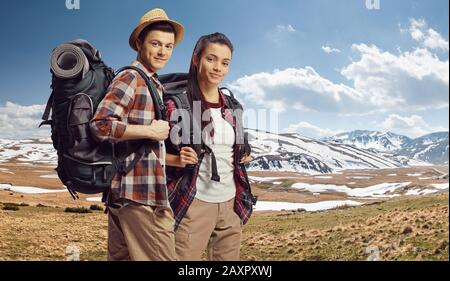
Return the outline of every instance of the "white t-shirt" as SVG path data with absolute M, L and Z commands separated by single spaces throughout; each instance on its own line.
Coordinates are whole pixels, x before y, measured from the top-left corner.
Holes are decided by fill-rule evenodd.
M 234 169 L 233 164 L 233 146 L 235 142 L 235 135 L 233 127 L 227 121 L 222 118 L 221 108 L 210 108 L 212 120 L 212 125 L 214 128 L 214 134 L 212 139 L 208 136 L 205 140 L 205 142 L 211 149 L 214 153 L 216 158 L 218 173 L 220 177 L 220 182 L 218 182 L 211 180 L 212 173 L 211 156 L 210 154 L 206 153 L 200 166 L 196 187 L 197 187 L 196 198 L 203 201 L 213 203 L 220 203 L 225 202 L 231 199 L 235 196 L 236 189 L 233 174 Z

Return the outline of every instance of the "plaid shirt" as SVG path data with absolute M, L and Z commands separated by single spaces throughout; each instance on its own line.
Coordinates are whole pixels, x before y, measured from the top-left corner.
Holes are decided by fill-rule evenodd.
M 126 130 L 128 124 L 139 125 L 150 125 L 155 116 L 154 105 L 148 88 L 144 80 L 136 71 L 127 69 L 123 71 L 116 76 L 112 82 L 104 98 L 100 103 L 90 125 L 92 133 L 101 141 L 110 141 L 114 143 L 118 143 Z M 167 192 L 165 169 L 165 147 L 164 142 L 154 142 L 150 153 L 141 158 L 130 172 L 122 176 L 119 172 L 114 176 L 111 186 L 111 201 L 115 202 L 120 199 L 130 200 L 141 204 L 153 206 L 161 206 L 165 207 L 169 206 Z M 157 80 L 157 76 L 150 73 L 140 62 L 136 61 L 132 65 L 142 69 L 154 82 L 162 99 L 163 89 L 161 83 Z M 131 153 L 125 160 L 125 166 L 134 161 L 135 153 Z
M 206 152 L 202 152 L 199 157 L 199 161 L 192 172 L 181 168 L 167 167 L 171 174 L 175 175 L 174 179 L 169 179 L 167 185 L 169 196 L 169 200 L 175 216 L 175 228 L 179 225 L 196 195 L 196 182 L 198 175 L 200 165 Z M 242 145 L 235 143 L 233 147 L 233 155 L 234 179 L 236 187 L 236 192 L 234 200 L 234 210 L 241 219 L 243 224 L 247 223 L 253 211 L 253 204 L 250 184 L 248 178 L 245 166 L 240 164 L 241 158 L 240 152 Z M 227 104 L 223 93 L 220 94 L 222 109 L 222 116 L 227 122 L 231 124 L 236 134 L 237 133 L 243 134 L 243 132 L 237 132 L 237 127 L 236 120 Z M 167 111 L 166 120 L 170 120 L 172 112 L 177 109 L 175 104 L 171 99 L 166 102 Z M 172 128 L 174 124 L 170 123 Z

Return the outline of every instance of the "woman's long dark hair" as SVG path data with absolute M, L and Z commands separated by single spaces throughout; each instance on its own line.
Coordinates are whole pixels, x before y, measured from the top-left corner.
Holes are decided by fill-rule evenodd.
M 227 46 L 233 54 L 234 48 L 230 40 L 224 34 L 216 32 L 212 34 L 206 35 L 200 37 L 196 44 L 192 55 L 191 62 L 189 70 L 187 88 L 187 93 L 192 109 L 194 101 L 203 101 L 203 95 L 199 87 L 197 74 L 198 72 L 198 68 L 193 62 L 194 56 L 198 57 L 198 61 L 200 61 L 202 55 L 208 44 L 212 43 L 216 43 L 221 44 Z M 201 111 L 202 115 L 207 108 L 205 102 L 201 102 Z M 208 121 L 204 122 L 204 120 L 201 124 L 202 130 L 209 123 Z M 200 120 L 196 120 L 197 122 Z

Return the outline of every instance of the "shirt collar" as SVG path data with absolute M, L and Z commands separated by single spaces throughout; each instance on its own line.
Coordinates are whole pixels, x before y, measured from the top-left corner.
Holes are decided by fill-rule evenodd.
M 135 66 L 144 71 L 145 74 L 149 77 L 156 78 L 157 80 L 158 76 L 156 73 L 152 72 L 149 71 L 142 63 L 137 60 L 133 61 L 132 65 Z
M 165 89 L 159 80 L 159 76 L 154 72 L 150 72 L 142 63 L 137 60 L 134 61 L 133 61 L 132 65 L 135 66 L 144 71 L 144 73 L 156 83 L 158 87 L 161 87 L 161 89 Z

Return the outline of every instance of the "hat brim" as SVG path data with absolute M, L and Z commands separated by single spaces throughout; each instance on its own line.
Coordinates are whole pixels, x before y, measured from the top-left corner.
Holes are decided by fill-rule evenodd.
M 177 45 L 183 39 L 184 35 L 184 26 L 179 23 L 175 21 L 167 19 L 162 18 L 160 19 L 154 19 L 143 23 L 137 26 L 134 30 L 130 36 L 129 41 L 130 46 L 136 51 L 138 51 L 136 43 L 139 36 L 142 31 L 149 25 L 158 22 L 166 22 L 170 24 L 174 27 L 175 33 L 175 40 L 174 44 Z

